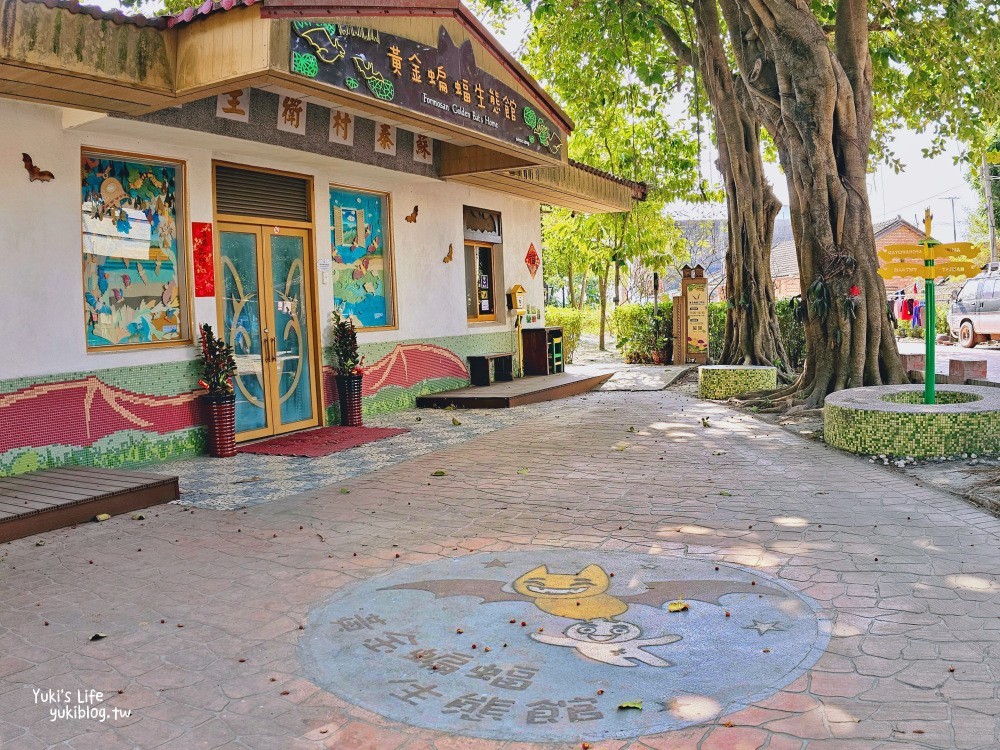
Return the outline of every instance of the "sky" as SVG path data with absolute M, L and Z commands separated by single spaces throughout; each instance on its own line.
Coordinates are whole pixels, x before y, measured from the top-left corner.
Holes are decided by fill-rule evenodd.
M 934 217 L 934 234 L 940 240 L 965 239 L 969 216 L 977 206 L 977 195 L 965 179 L 962 167 L 955 163 L 954 157 L 961 153 L 960 143 L 950 143 L 946 153 L 933 159 L 923 158 L 922 149 L 931 145 L 931 137 L 903 129 L 894 134 L 894 151 L 906 167 L 899 174 L 885 164 L 877 165 L 867 181 L 873 221 L 878 222 L 898 215 L 921 226 L 924 209 L 929 207 Z M 491 28 L 502 45 L 516 56 L 528 32 L 529 20 L 525 12 L 498 28 L 488 17 L 482 20 Z M 669 211 L 677 218 L 725 218 L 724 205 L 671 204 Z M 776 163 L 766 167 L 777 198 L 787 205 L 788 193 L 785 179 Z M 704 177 L 717 186 L 722 178 L 714 166 L 715 155 L 706 141 L 707 146 L 702 157 Z M 91 0 L 92 4 L 107 8 L 119 8 L 118 0 Z M 154 7 L 158 4 L 153 0 L 148 7 Z M 953 203 L 948 197 L 956 197 Z

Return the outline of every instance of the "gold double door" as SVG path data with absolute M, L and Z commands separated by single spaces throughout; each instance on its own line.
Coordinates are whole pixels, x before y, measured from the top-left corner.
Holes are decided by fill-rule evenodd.
M 301 228 L 228 223 L 219 224 L 221 295 L 220 310 L 225 338 L 233 347 L 237 363 L 235 379 L 237 440 L 249 440 L 319 425 L 318 377 L 316 370 L 316 337 L 313 322 L 314 300 L 310 258 L 310 231 Z

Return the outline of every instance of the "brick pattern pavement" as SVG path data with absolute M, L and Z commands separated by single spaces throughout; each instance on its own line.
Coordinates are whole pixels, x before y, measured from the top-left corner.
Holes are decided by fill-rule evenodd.
M 0 547 L 0 742 L 4 750 L 156 748 L 406 750 L 529 750 L 513 739 L 505 744 L 401 726 L 343 703 L 301 677 L 298 647 L 307 612 L 345 584 L 400 566 L 457 555 L 547 546 L 680 554 L 756 567 L 795 586 L 821 604 L 833 627 L 830 646 L 810 672 L 770 698 L 734 714 L 671 734 L 591 743 L 593 750 L 871 750 L 875 748 L 994 748 L 998 746 L 997 656 L 1000 652 L 1000 554 L 995 543 L 1000 521 L 953 497 L 730 410 L 671 392 L 589 395 L 555 403 L 531 420 L 350 480 L 348 495 L 335 485 L 237 512 L 217 512 L 174 505 L 155 509 L 141 522 L 124 517 L 47 535 L 41 548 L 33 537 Z M 105 692 L 105 708 L 133 709 L 128 719 L 48 721 L 48 707 L 35 703 L 31 688 L 91 688 Z M 673 710 L 698 712 L 698 700 L 678 701 Z M 545 745 L 551 750 L 581 745 Z

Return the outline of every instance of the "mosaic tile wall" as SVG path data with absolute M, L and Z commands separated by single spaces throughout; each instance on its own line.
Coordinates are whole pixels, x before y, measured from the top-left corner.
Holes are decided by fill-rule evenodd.
M 205 440 L 197 398 L 197 362 L 191 361 L 130 368 L 120 368 L 0 381 L 0 477 L 64 465 L 86 465 L 102 467 L 126 467 L 204 452 Z
M 777 385 L 777 371 L 775 367 L 739 366 L 701 366 L 697 369 L 699 374 L 698 393 L 699 398 L 721 400 L 743 394 L 762 390 L 775 389 Z
M 824 409 L 824 439 L 830 445 L 853 453 L 917 458 L 957 456 L 966 453 L 989 454 L 1000 452 L 1000 392 L 993 388 L 960 386 L 943 386 L 938 388 L 936 405 L 928 406 L 922 404 L 923 387 L 905 386 L 883 386 L 845 390 L 828 396 Z
M 365 358 L 366 371 L 363 383 L 363 413 L 368 416 L 414 407 L 418 396 L 464 387 L 469 384 L 467 357 L 473 355 L 516 350 L 516 342 L 511 332 L 501 332 L 452 337 L 361 345 L 358 350 Z M 325 403 L 327 407 L 327 424 L 336 424 L 339 420 L 339 410 L 332 368 L 327 365 L 324 369 Z M 329 363 L 329 350 L 325 355 Z

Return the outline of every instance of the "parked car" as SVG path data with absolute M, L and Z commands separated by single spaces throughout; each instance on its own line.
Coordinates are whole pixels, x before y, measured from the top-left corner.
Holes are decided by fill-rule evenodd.
M 947 319 L 952 336 L 956 338 L 962 347 L 971 348 L 981 343 L 993 340 L 1000 340 L 1000 263 L 991 263 L 986 266 L 984 272 L 969 280 L 953 293 Z

